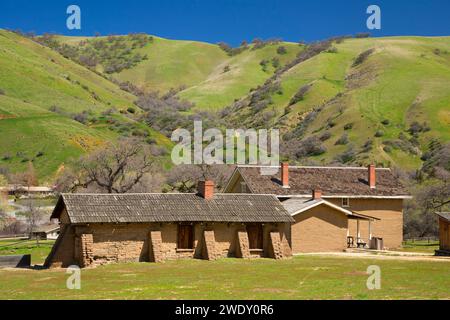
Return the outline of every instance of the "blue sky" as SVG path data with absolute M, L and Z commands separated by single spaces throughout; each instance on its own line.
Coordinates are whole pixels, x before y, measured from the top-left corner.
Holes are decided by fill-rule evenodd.
M 224 41 L 237 46 L 243 39 L 250 40 L 256 37 L 265 38 L 278 37 L 288 41 L 308 41 L 318 40 L 333 36 L 366 32 L 367 7 L 372 4 L 380 5 L 382 12 L 382 30 L 371 32 L 373 36 L 404 35 L 418 35 L 427 36 L 450 35 L 450 1 L 446 0 L 340 0 L 336 1 L 322 0 L 311 1 L 295 0 L 177 0 L 145 1 L 133 0 L 121 1 L 115 0 L 103 1 L 73 0 L 69 1 L 61 0 L 44 1 L 30 0 L 0 0 L 0 28 L 19 29 L 38 33 L 51 32 L 69 35 L 93 35 L 96 31 L 103 35 L 114 34 L 126 34 L 132 32 L 143 32 L 168 38 L 206 41 L 213 43 Z M 80 6 L 82 13 L 82 31 L 71 31 L 66 28 L 66 8 L 72 4 Z

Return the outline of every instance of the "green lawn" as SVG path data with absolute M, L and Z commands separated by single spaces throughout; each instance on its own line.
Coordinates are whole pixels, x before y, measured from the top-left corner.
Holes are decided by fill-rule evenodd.
M 401 249 L 397 251 L 414 252 L 427 253 L 434 254 L 435 250 L 439 250 L 439 241 L 433 241 L 421 240 L 419 241 L 408 241 L 404 244 L 402 249 Z
M 287 260 L 279 261 L 268 259 L 253 260 L 231 259 L 222 259 L 217 261 L 189 260 L 171 261 L 159 264 L 147 263 L 114 264 L 93 269 L 83 269 L 81 275 L 81 290 L 66 290 L 66 281 L 69 275 L 63 269 L 47 270 L 0 270 L 0 299 L 450 299 L 450 262 L 423 262 L 411 261 L 309 256 L 302 256 Z M 381 269 L 381 290 L 370 291 L 366 287 L 367 276 L 366 271 L 369 265 L 378 265 Z M 33 262 L 38 263 L 43 261 L 50 247 L 47 243 L 38 249 L 17 248 L 14 253 L 34 252 Z
M 54 240 L 40 240 L 38 246 L 35 240 L 0 240 L 0 255 L 15 255 L 32 254 L 32 264 L 43 264 L 51 249 L 54 243 Z

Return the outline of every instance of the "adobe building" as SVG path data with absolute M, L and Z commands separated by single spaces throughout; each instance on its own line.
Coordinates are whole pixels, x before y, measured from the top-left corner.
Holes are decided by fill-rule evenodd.
M 199 183 L 199 194 L 65 194 L 60 197 L 53 213 L 51 219 L 59 219 L 61 227 L 59 236 L 44 266 L 49 267 L 66 267 L 72 265 L 86 267 L 115 262 L 130 262 L 143 261 L 160 262 L 168 259 L 195 258 L 212 260 L 222 257 L 239 257 L 243 258 L 268 257 L 279 259 L 291 256 L 288 235 L 293 219 L 276 197 L 272 195 L 228 194 L 214 194 L 214 184 L 208 181 Z
M 444 256 L 450 256 L 450 212 L 440 212 L 442 213 L 437 213 L 439 222 L 439 230 L 440 248 L 436 253 L 437 255 Z
M 295 220 L 292 225 L 290 238 L 293 253 L 342 251 L 349 247 L 354 247 L 378 249 L 394 249 L 402 246 L 403 238 L 403 201 L 412 197 L 389 169 L 376 168 L 372 165 L 367 168 L 341 167 L 294 167 L 284 163 L 279 168 L 279 173 L 275 175 L 262 175 L 260 170 L 269 167 L 257 166 L 238 166 L 233 173 L 224 189 L 224 193 L 271 194 L 275 195 Z

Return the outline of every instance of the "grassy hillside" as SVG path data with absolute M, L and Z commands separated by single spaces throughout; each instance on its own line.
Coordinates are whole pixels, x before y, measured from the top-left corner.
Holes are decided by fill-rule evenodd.
M 172 88 L 176 89 L 183 86 L 190 87 L 195 85 L 205 80 L 217 65 L 228 59 L 228 55 L 216 45 L 192 41 L 186 41 L 170 40 L 152 36 L 152 41 L 143 47 L 136 47 L 132 49 L 132 54 L 139 54 L 148 58 L 133 67 L 110 75 L 114 78 L 122 82 L 129 81 L 138 86 L 146 90 L 165 92 Z M 61 42 L 74 46 L 78 46 L 81 41 L 89 41 L 90 44 L 102 41 L 107 41 L 108 37 L 76 37 L 76 38 L 61 36 L 55 38 Z M 121 36 L 129 45 L 131 43 L 130 36 Z M 103 72 L 103 67 L 100 63 L 98 70 Z
M 238 99 L 247 94 L 249 90 L 263 84 L 268 78 L 272 76 L 275 70 L 272 62 L 274 58 L 278 59 L 281 67 L 291 60 L 303 49 L 297 44 L 287 43 L 276 44 L 268 45 L 260 49 L 254 50 L 249 49 L 235 56 L 231 57 L 215 67 L 213 71 L 205 80 L 198 84 L 181 92 L 179 96 L 190 101 L 195 103 L 197 109 L 206 110 L 217 110 L 231 104 L 234 100 Z M 285 54 L 278 54 L 276 49 L 283 45 L 287 51 Z M 261 65 L 261 61 L 266 61 L 266 67 Z M 229 71 L 224 71 L 225 66 L 229 68 Z
M 293 59 L 302 48 L 298 44 L 290 43 L 273 43 L 265 45 L 256 50 L 252 44 L 245 50 L 238 54 L 230 56 L 217 45 L 192 41 L 170 40 L 152 36 L 152 40 L 144 46 L 132 46 L 132 36 L 114 37 L 123 41 L 123 47 L 128 46 L 130 50 L 130 56 L 145 56 L 146 59 L 130 67 L 120 71 L 111 73 L 112 77 L 121 82 L 128 81 L 145 90 L 165 92 L 171 89 L 185 88 L 178 96 L 196 104 L 195 110 L 217 110 L 230 104 L 248 93 L 250 89 L 262 84 L 272 75 L 277 65 L 282 66 Z M 77 47 L 97 47 L 99 42 L 105 43 L 104 47 L 95 51 L 109 50 L 113 41 L 106 37 L 83 38 L 58 36 L 54 38 L 61 43 Z M 287 51 L 280 54 L 276 50 L 281 46 L 285 47 Z M 103 72 L 105 67 L 101 63 L 96 66 L 98 71 Z M 273 63 L 274 58 L 279 61 Z
M 145 35 L 87 38 L 54 37 L 59 43 L 69 45 L 64 51 L 70 56 L 70 50 L 75 48 L 84 54 L 93 53 L 96 60 L 94 72 L 50 49 L 10 32 L 0 31 L 0 133 L 12 138 L 0 142 L 0 166 L 6 164 L 14 170 L 24 170 L 29 159 L 34 159 L 42 176 L 46 177 L 57 169 L 69 156 L 77 156 L 106 141 L 115 138 L 120 134 L 130 134 L 134 129 L 147 130 L 158 143 L 169 146 L 168 139 L 132 119 L 127 110 L 134 107 L 136 114 L 143 112 L 132 105 L 136 97 L 122 90 L 107 78 L 131 83 L 147 90 L 165 92 L 173 88 L 185 87 L 177 96 L 196 104 L 187 114 L 199 111 L 221 111 L 228 106 L 233 105 L 224 119 L 228 126 L 241 127 L 273 127 L 282 129 L 288 148 L 286 154 L 292 162 L 324 164 L 336 162 L 347 164 L 364 164 L 371 162 L 387 165 L 398 165 L 408 169 L 418 168 L 422 164 L 421 156 L 433 138 L 446 143 L 450 138 L 450 38 L 397 37 L 387 38 L 349 39 L 334 42 L 320 53 L 298 61 L 298 55 L 304 55 L 311 48 L 291 43 L 271 43 L 255 48 L 253 44 L 238 54 L 229 55 L 217 45 L 190 41 L 169 40 Z M 161 113 L 159 123 L 178 123 L 176 117 L 182 113 Z M 113 127 L 103 113 L 112 108 L 123 111 L 112 116 L 117 122 Z M 82 124 L 72 120 L 73 115 L 82 112 L 89 115 L 89 122 Z M 318 147 L 303 152 L 305 141 Z M 261 105 L 252 98 L 256 95 L 265 100 Z M 117 72 L 110 70 L 110 64 L 119 67 Z M 40 152 L 46 156 L 35 157 Z
M 362 162 L 377 161 L 387 165 L 395 163 L 407 168 L 417 167 L 420 163 L 421 151 L 425 150 L 428 143 L 433 137 L 446 142 L 450 140 L 450 52 L 450 38 L 426 38 L 405 37 L 401 38 L 347 39 L 343 42 L 333 44 L 334 49 L 323 53 L 293 67 L 279 78 L 282 94 L 273 94 L 271 107 L 258 113 L 263 113 L 272 108 L 277 114 L 268 122 L 282 127 L 284 132 L 295 132 L 302 125 L 304 129 L 301 135 L 294 136 L 297 140 L 308 137 L 326 134 L 330 136 L 322 145 L 327 149 L 325 153 L 310 158 L 317 162 L 328 163 L 334 160 L 336 156 L 353 149 L 354 153 L 353 162 Z M 301 100 L 285 109 L 298 90 L 304 85 L 311 85 Z M 427 128 L 414 135 L 408 132 L 414 121 Z M 355 61 L 359 55 L 368 50 L 374 50 L 362 63 L 355 65 Z M 237 117 L 242 121 L 242 115 L 246 115 L 249 126 L 257 116 L 247 113 L 244 108 Z M 336 144 L 343 135 L 347 135 L 348 143 Z
M 122 111 L 133 106 L 134 96 L 121 90 L 114 84 L 93 72 L 69 60 L 52 50 L 11 32 L 0 30 L 0 136 L 0 166 L 6 166 L 13 171 L 23 171 L 32 160 L 40 178 L 45 181 L 51 179 L 65 161 L 72 157 L 77 157 L 103 143 L 117 138 L 119 134 L 102 125 L 102 112 L 114 108 Z M 73 115 L 85 112 L 91 117 L 99 120 L 94 124 L 89 122 L 85 124 L 72 120 Z M 167 139 L 149 129 L 151 135 L 161 144 L 167 143 Z M 118 113 L 114 117 L 122 123 L 134 123 L 130 119 Z

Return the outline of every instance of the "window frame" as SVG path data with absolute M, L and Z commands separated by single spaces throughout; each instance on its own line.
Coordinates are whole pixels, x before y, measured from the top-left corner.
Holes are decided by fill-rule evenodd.
M 349 208 L 350 206 L 350 198 L 346 197 L 347 198 L 342 198 L 342 207 L 345 208 Z M 346 200 L 346 205 L 345 203 Z

